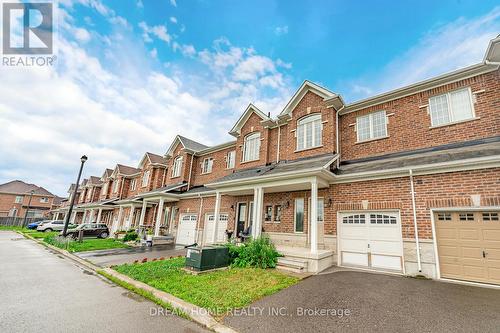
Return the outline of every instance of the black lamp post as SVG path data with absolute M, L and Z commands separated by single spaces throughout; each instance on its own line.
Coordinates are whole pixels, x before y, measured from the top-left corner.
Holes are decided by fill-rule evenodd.
M 28 205 L 26 210 L 25 213 L 23 224 L 27 225 L 27 218 L 29 210 L 31 205 L 32 197 L 35 191 L 31 189 L 30 194 Z M 24 228 L 24 225 L 23 226 Z
M 78 188 L 84 164 L 87 160 L 87 156 L 83 155 L 81 158 L 81 164 L 78 175 L 73 194 L 72 195 L 71 202 L 69 208 L 68 213 L 66 216 L 63 231 L 63 235 L 65 238 L 69 222 L 72 212 Z

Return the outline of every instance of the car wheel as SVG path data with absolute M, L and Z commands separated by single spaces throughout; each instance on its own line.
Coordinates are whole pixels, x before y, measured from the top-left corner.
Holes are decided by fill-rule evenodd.
M 50 228 L 48 228 L 43 231 L 45 232 L 52 232 L 52 229 Z
M 108 237 L 108 233 L 106 232 L 102 232 L 99 236 L 99 238 L 107 238 Z

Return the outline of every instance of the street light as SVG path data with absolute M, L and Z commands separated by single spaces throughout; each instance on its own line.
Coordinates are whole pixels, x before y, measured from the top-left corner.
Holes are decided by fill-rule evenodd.
M 32 197 L 35 191 L 31 189 L 30 194 L 28 205 L 26 210 L 25 213 L 23 224 L 27 224 L 27 216 L 30 208 Z M 24 228 L 24 225 L 23 226 Z
M 72 212 L 78 188 L 84 164 L 87 160 L 87 156 L 83 155 L 81 158 L 81 164 L 78 175 L 74 190 L 72 196 L 70 206 L 67 214 L 65 220 L 63 231 L 63 235 L 65 238 L 67 230 L 69 222 Z

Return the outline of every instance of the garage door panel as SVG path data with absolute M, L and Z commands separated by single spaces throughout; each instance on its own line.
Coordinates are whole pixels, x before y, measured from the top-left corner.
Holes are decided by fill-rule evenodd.
M 367 267 L 368 265 L 368 254 L 366 253 L 359 253 L 342 251 L 342 263 L 348 265 L 360 266 Z
M 367 245 L 367 241 L 365 240 L 347 239 L 343 239 L 342 242 L 342 246 L 343 250 L 347 251 L 362 252 L 366 252 L 368 246 Z
M 478 259 L 482 257 L 482 248 L 480 247 L 463 247 L 461 248 L 462 252 L 462 256 L 465 258 L 478 258 Z
M 466 228 L 468 229 L 461 229 L 459 232 L 459 239 L 462 240 L 479 240 L 480 238 L 480 230 L 476 229 L 472 229 Z
M 486 268 L 484 267 L 479 267 L 476 265 L 464 265 L 463 268 L 463 275 L 467 276 L 465 277 L 482 278 L 486 278 Z
M 354 226 L 348 225 L 350 226 L 345 226 L 342 231 L 342 237 L 348 239 L 348 238 L 357 239 L 368 239 L 368 235 L 367 228 L 363 226 L 363 227 Z
M 494 229 L 484 228 L 482 232 L 483 238 L 485 240 L 494 242 L 500 246 L 500 227 L 497 228 L 499 229 Z
M 220 214 L 219 221 L 217 228 L 216 242 L 220 243 L 226 241 L 226 234 L 228 219 L 228 214 Z M 204 230 L 205 238 L 205 243 L 211 243 L 213 233 L 214 229 L 214 214 L 209 214 L 211 215 L 206 216 L 205 223 L 205 232 Z
M 491 280 L 495 283 L 499 284 L 500 282 L 500 267 L 490 267 L 487 272 L 487 278 Z
M 401 234 L 399 228 L 391 226 L 392 227 L 386 228 L 383 226 L 378 226 L 370 228 L 370 240 L 375 240 L 376 241 L 381 240 L 388 241 L 386 240 L 391 240 L 399 242 L 401 239 Z
M 393 270 L 401 270 L 402 268 L 402 262 L 401 257 L 397 256 L 392 256 L 378 255 L 372 254 L 371 259 L 371 261 L 372 267 Z
M 442 275 L 445 274 L 449 277 L 453 276 L 454 277 L 460 276 L 463 274 L 462 269 L 462 265 L 461 265 L 454 263 L 442 263 L 441 266 L 441 273 Z
M 371 248 L 371 252 L 375 254 L 392 254 L 396 255 L 400 254 L 401 250 L 399 242 L 389 241 L 379 241 L 375 242 L 371 242 L 370 244 Z
M 453 228 L 440 228 L 440 240 L 444 241 L 448 240 L 455 241 L 457 238 L 457 229 Z
M 176 241 L 177 244 L 188 245 L 194 243 L 196 238 L 196 233 L 197 215 L 181 215 L 180 217 L 177 234 Z

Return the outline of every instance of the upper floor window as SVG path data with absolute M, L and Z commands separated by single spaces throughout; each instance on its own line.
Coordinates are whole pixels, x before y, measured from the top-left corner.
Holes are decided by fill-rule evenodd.
M 321 114 L 316 114 L 305 117 L 299 120 L 297 124 L 297 150 L 307 149 L 316 147 L 321 146 L 322 142 L 322 131 Z
M 119 181 L 117 178 L 113 183 L 113 193 L 117 193 L 118 191 L 119 185 Z
M 471 92 L 469 88 L 465 88 L 440 95 L 434 96 L 429 99 L 429 110 L 431 117 L 431 122 L 432 126 L 437 126 L 449 123 L 470 119 L 474 117 Z
M 133 191 L 137 188 L 136 187 L 137 179 L 135 178 L 134 177 L 131 181 L 130 186 L 130 190 Z
M 227 153 L 226 162 L 226 167 L 227 169 L 231 169 L 235 167 L 235 161 L 236 151 L 231 151 Z
M 87 191 L 87 200 L 90 200 L 92 192 L 90 188 L 88 188 Z
M 202 174 L 210 173 L 212 172 L 213 162 L 213 158 L 205 158 L 202 163 Z
M 22 203 L 23 199 L 23 196 L 16 196 L 15 199 L 15 203 Z
M 378 111 L 363 116 L 357 117 L 356 123 L 357 139 L 358 142 L 380 138 L 387 136 L 387 119 L 385 111 Z
M 103 186 L 102 190 L 102 194 L 105 195 L 107 195 L 108 187 L 109 187 L 109 183 L 110 182 L 106 181 Z
M 260 159 L 259 158 L 260 146 L 260 134 L 259 132 L 248 135 L 245 139 L 243 151 L 243 162 L 251 161 Z
M 49 201 L 49 199 L 45 197 L 41 197 L 43 198 L 40 198 L 40 203 L 48 203 Z
M 172 173 L 171 178 L 180 176 L 183 158 L 181 155 L 174 160 L 172 169 Z
M 146 187 L 148 185 L 150 174 L 150 170 L 148 170 L 143 173 L 142 182 L 142 187 Z

